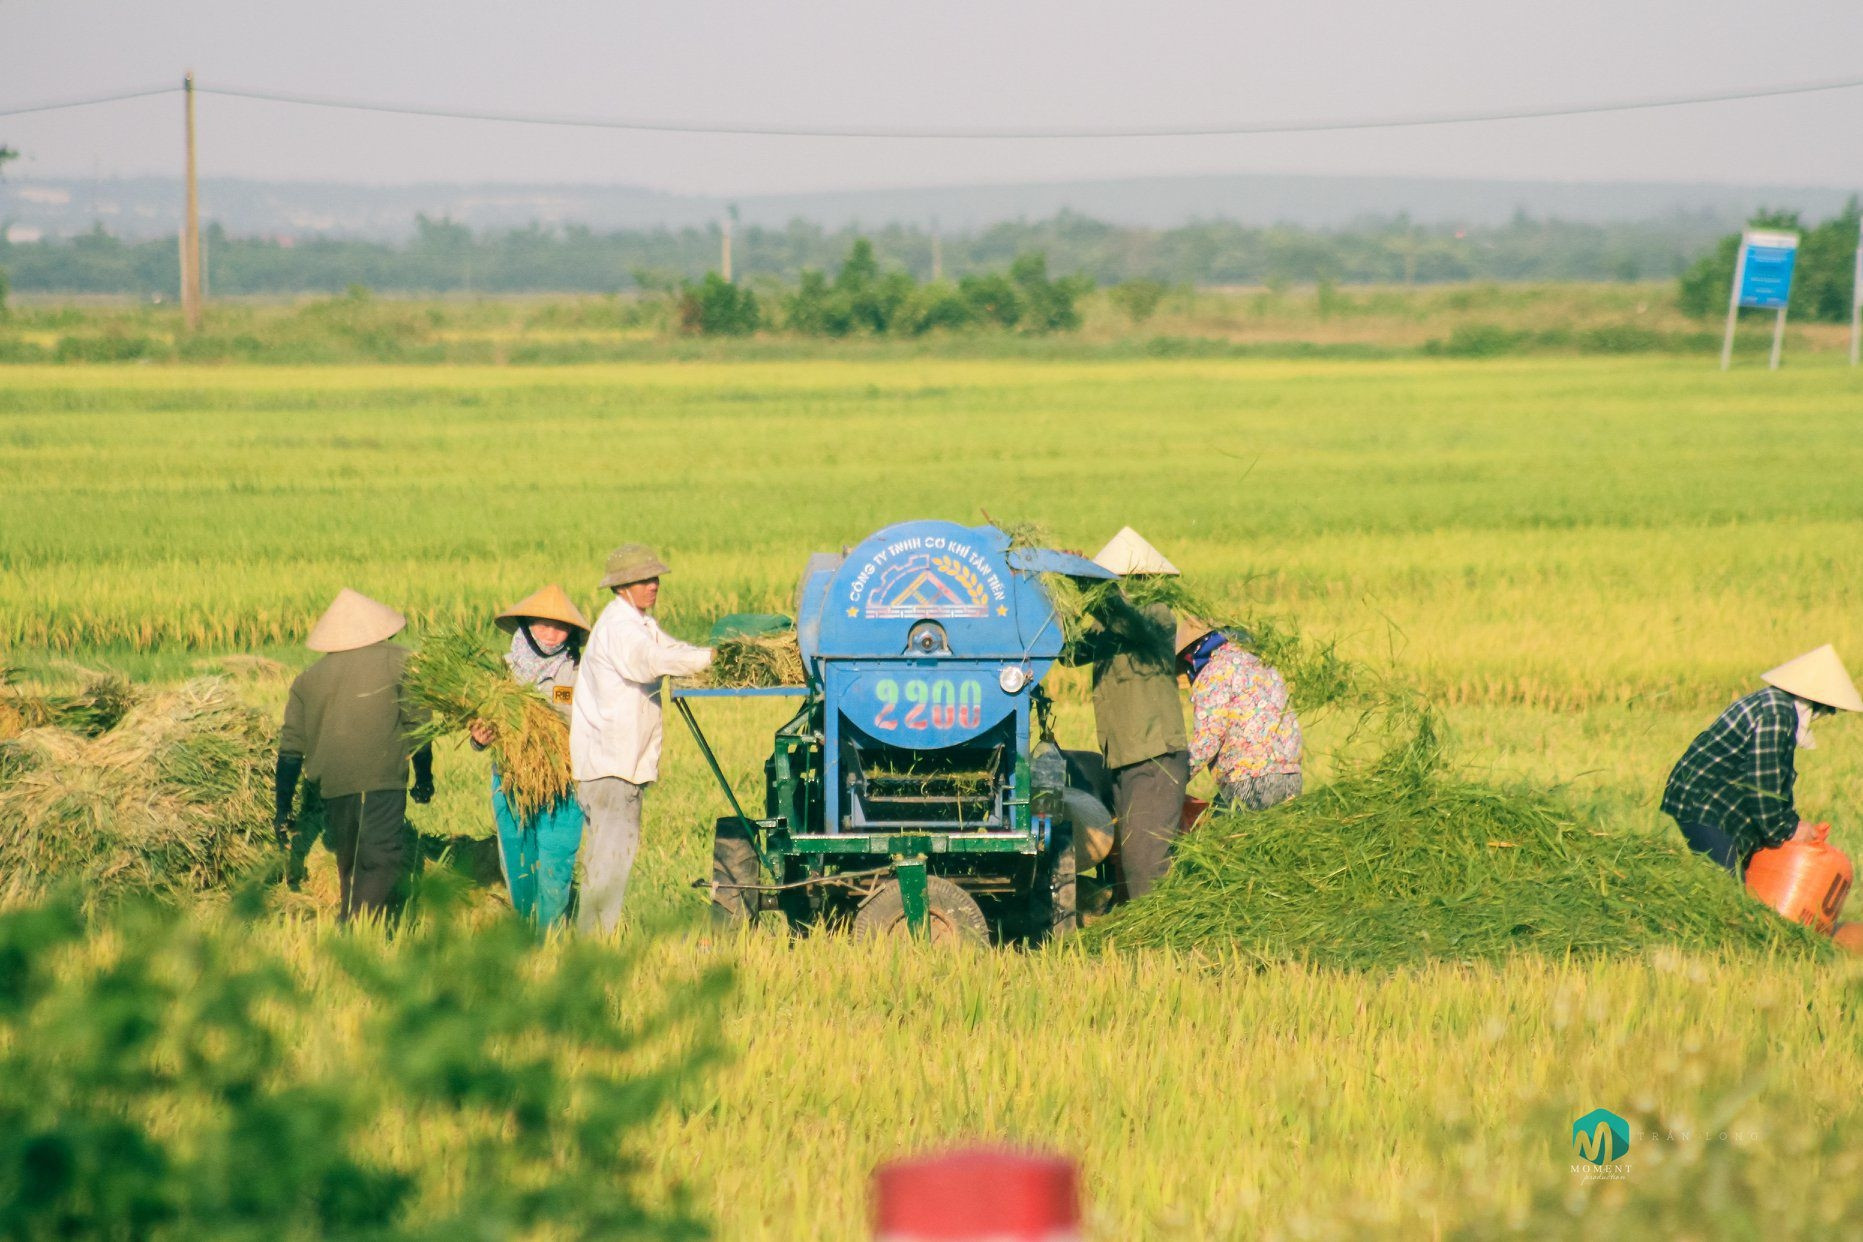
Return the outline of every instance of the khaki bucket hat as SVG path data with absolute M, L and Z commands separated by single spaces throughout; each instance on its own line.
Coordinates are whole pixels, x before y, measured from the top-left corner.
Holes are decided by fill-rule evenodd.
M 306 643 L 309 650 L 326 653 L 354 650 L 391 638 L 406 627 L 406 618 L 394 609 L 349 588 L 343 588 L 313 627 Z
M 1180 654 L 1213 631 L 1213 627 L 1201 620 L 1193 618 L 1187 618 L 1179 621 L 1176 632 L 1175 650 Z
M 1129 526 L 1125 526 L 1092 559 L 1100 567 L 1123 577 L 1131 574 L 1177 576 L 1181 572 L 1164 555 Z
M 579 630 L 586 636 L 591 627 L 560 585 L 550 584 L 511 606 L 496 616 L 496 624 L 507 633 L 514 633 L 524 621 L 534 619 L 558 622 Z
M 1807 701 L 1842 710 L 1863 711 L 1863 699 L 1832 645 L 1826 644 L 1762 674 L 1763 681 Z
M 610 553 L 606 561 L 605 575 L 598 586 L 605 588 L 623 586 L 661 576 L 671 571 L 649 546 L 637 543 L 620 545 Z

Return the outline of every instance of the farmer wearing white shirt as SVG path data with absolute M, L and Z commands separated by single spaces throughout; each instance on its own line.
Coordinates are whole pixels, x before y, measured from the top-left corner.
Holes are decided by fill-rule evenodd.
M 645 544 L 626 544 L 609 554 L 601 586 L 612 589 L 615 597 L 602 611 L 588 640 L 575 686 L 570 732 L 572 768 L 586 820 L 583 848 L 584 874 L 578 919 L 580 930 L 610 932 L 617 923 L 639 843 L 644 787 L 656 779 L 663 736 L 660 697 L 663 678 L 693 675 L 711 664 L 713 651 L 669 638 L 651 617 L 666 566 Z

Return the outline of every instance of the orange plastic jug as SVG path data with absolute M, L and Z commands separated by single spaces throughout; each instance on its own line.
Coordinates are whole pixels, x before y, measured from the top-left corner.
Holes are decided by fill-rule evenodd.
M 1792 840 L 1774 848 L 1756 851 L 1746 866 L 1746 886 L 1755 897 L 1789 919 L 1830 935 L 1851 887 L 1853 872 L 1850 858 L 1828 842 L 1829 824 L 1812 824 L 1810 840 Z

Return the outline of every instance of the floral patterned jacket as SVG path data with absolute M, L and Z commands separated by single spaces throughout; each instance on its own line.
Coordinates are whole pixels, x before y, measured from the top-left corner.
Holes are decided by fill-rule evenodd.
M 1190 753 L 1193 772 L 1209 765 L 1220 783 L 1229 784 L 1271 773 L 1300 772 L 1302 737 L 1296 713 L 1290 705 L 1288 689 L 1282 675 L 1233 641 L 1215 651 L 1191 688 L 1194 722 Z

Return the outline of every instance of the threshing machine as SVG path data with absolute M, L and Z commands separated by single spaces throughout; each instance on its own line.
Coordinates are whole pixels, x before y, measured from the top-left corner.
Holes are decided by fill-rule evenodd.
M 1075 861 L 1069 838 L 1068 802 L 1036 773 L 1056 771 L 1056 764 L 1032 762 L 1031 742 L 1047 731 L 1041 682 L 1063 649 L 1062 625 L 1038 575 L 1112 576 L 1081 556 L 1052 550 L 1013 547 L 1005 531 L 941 521 L 913 521 L 887 527 L 842 554 L 811 557 L 801 578 L 796 623 L 807 687 L 674 690 L 674 698 L 735 813 L 718 821 L 712 887 L 715 914 L 734 919 L 775 910 L 797 925 L 851 921 L 856 933 L 913 934 L 942 939 L 1039 940 L 1075 925 Z M 721 769 L 692 710 L 696 698 L 795 695 L 801 708 L 775 732 L 760 816 L 748 815 Z

